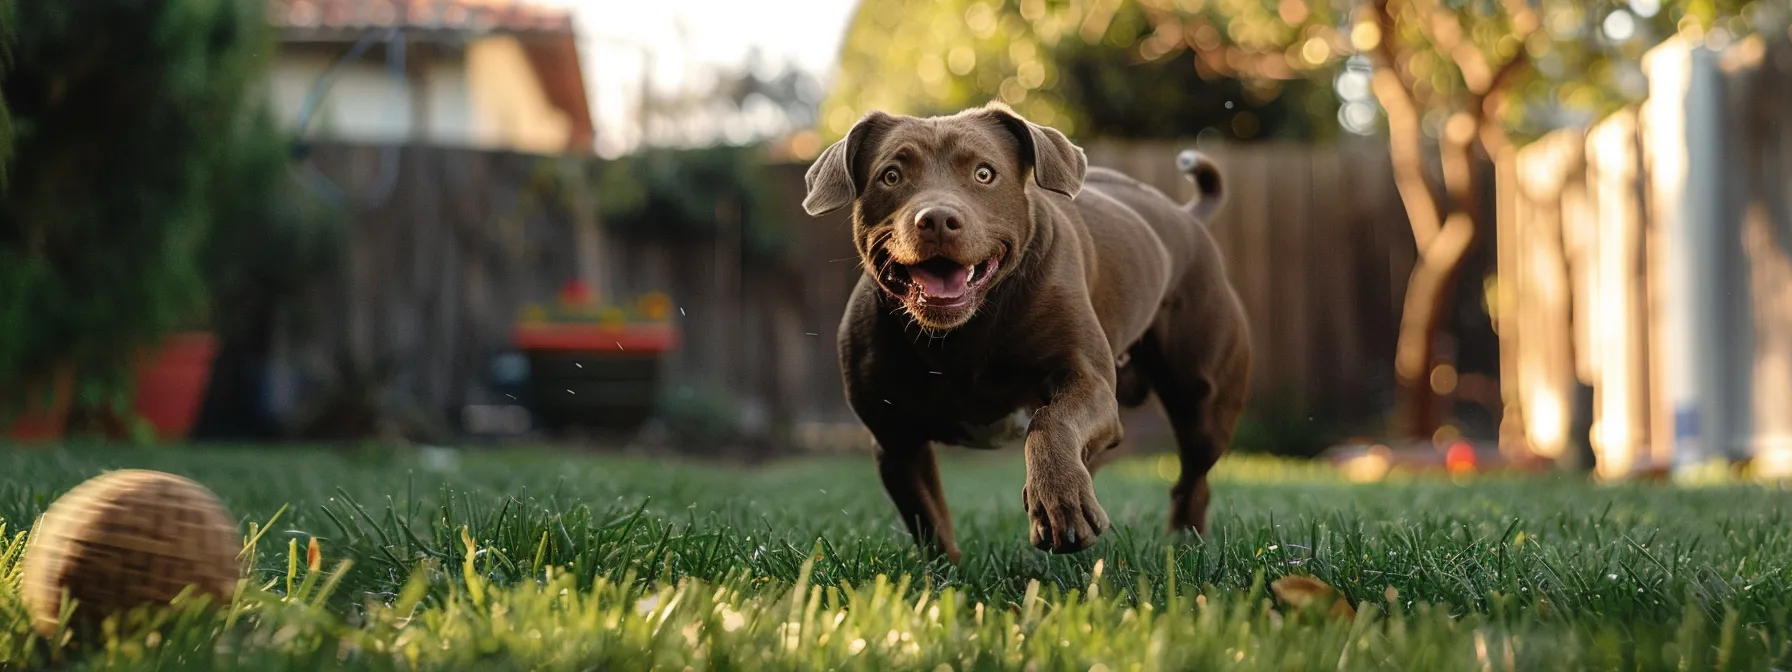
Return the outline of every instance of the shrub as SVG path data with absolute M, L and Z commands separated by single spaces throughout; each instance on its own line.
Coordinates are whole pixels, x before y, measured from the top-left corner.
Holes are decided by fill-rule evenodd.
M 11 48 L 14 38 L 12 27 L 14 18 L 11 0 L 0 0 L 0 82 L 4 82 L 6 75 L 11 63 Z M 12 138 L 11 118 L 4 97 L 0 95 L 0 195 L 5 194 L 7 170 L 11 152 Z
M 143 0 L 135 2 L 26 2 L 15 7 L 7 25 L 16 37 L 1 91 L 11 118 L 11 167 L 0 210 L 0 389 L 18 389 L 19 382 L 55 369 L 72 366 L 82 375 L 81 405 L 99 405 L 129 398 L 131 364 L 138 353 L 174 330 L 201 325 L 207 318 L 202 256 L 209 227 L 220 213 L 214 197 L 223 192 L 253 201 L 267 196 L 230 169 L 235 148 L 251 132 L 242 119 L 271 47 L 259 0 Z M 0 401 L 15 406 L 22 401 L 16 393 Z
M 1314 457 L 1330 447 L 1345 436 L 1336 423 L 1303 410 L 1279 395 L 1272 395 L 1271 400 L 1254 404 L 1241 417 L 1235 430 L 1232 450 L 1242 453 L 1259 453 L 1291 457 Z
M 780 261 L 789 237 L 788 224 L 779 219 L 775 191 L 765 180 L 766 168 L 761 147 L 718 146 L 698 149 L 651 149 L 598 166 L 598 191 L 601 197 L 600 211 L 610 231 L 627 238 L 687 242 L 709 241 L 725 232 L 717 211 L 732 209 L 741 239 L 743 262 L 754 264 Z

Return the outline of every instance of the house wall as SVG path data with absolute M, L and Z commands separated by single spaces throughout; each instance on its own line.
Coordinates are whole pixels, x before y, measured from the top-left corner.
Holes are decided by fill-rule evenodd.
M 518 40 L 507 35 L 477 41 L 468 47 L 466 65 L 468 95 L 474 104 L 476 124 L 471 132 L 479 146 L 531 153 L 552 154 L 566 151 L 573 126 L 567 114 L 553 105 Z
M 383 60 L 363 59 L 342 68 L 315 111 L 308 127 L 308 137 L 360 142 L 391 142 L 412 138 L 412 100 L 406 87 L 392 81 L 385 70 Z M 284 48 L 271 67 L 271 93 L 276 113 L 289 128 L 297 124 L 307 98 L 336 58 L 336 51 L 307 48 Z
M 462 50 L 411 45 L 406 54 L 408 76 L 396 80 L 388 70 L 383 49 L 370 49 L 357 61 L 344 66 L 314 112 L 306 136 L 315 140 L 377 144 L 417 141 L 443 147 L 557 154 L 566 150 L 572 126 L 565 113 L 553 107 L 516 38 L 499 36 L 475 41 Z M 270 71 L 271 94 L 277 114 L 289 126 L 296 125 L 308 95 L 348 45 L 290 45 L 285 45 Z

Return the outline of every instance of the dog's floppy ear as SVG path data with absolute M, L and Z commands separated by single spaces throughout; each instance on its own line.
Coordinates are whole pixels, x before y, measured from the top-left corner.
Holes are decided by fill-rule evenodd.
M 1019 140 L 1023 151 L 1022 161 L 1031 165 L 1036 185 L 1074 198 L 1081 190 L 1088 165 L 1083 149 L 1070 142 L 1066 136 L 1057 130 L 1028 122 L 1003 103 L 993 102 L 985 106 L 984 111 L 993 116 Z
M 861 149 L 872 132 L 888 124 L 893 118 L 883 112 L 871 111 L 853 126 L 844 138 L 824 150 L 808 170 L 805 177 L 807 193 L 802 205 L 808 215 L 817 216 L 842 208 L 854 201 L 863 182 L 858 160 Z

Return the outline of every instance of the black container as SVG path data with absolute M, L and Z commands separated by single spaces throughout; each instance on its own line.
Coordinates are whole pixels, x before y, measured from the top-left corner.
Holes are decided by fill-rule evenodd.
M 662 359 L 659 353 L 634 354 L 613 351 L 531 350 L 526 352 L 530 365 L 530 404 L 538 426 L 551 431 L 562 431 L 575 428 L 616 432 L 632 432 L 640 428 L 651 415 L 660 391 Z

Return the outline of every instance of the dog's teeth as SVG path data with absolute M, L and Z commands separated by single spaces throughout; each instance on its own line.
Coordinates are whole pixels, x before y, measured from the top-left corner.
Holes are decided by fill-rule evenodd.
M 972 266 L 969 271 L 966 282 L 974 281 L 976 277 L 977 273 L 977 266 Z

